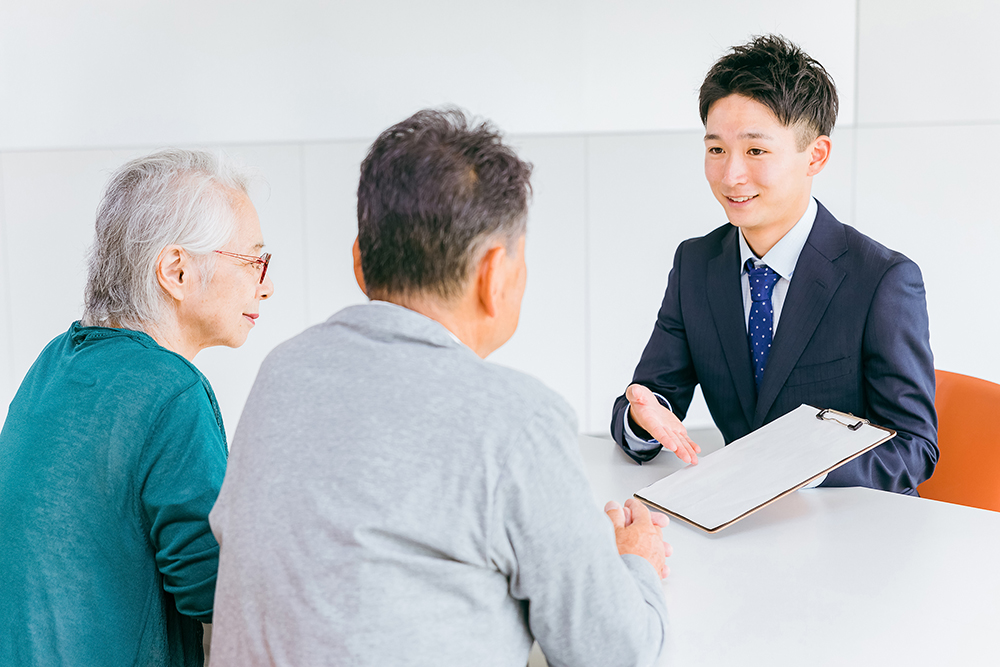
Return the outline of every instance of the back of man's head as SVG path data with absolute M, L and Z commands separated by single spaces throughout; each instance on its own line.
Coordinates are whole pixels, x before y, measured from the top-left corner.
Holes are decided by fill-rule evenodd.
M 460 295 L 478 261 L 478 252 L 497 239 L 513 250 L 525 230 L 530 184 L 531 165 L 519 159 L 513 150 L 503 144 L 499 132 L 487 122 L 473 124 L 461 110 L 422 110 L 379 135 L 362 164 L 358 196 L 359 245 L 365 288 L 370 298 L 429 296 L 448 302 Z
M 837 116 L 839 104 L 835 84 L 823 66 L 790 41 L 779 35 L 766 35 L 756 37 L 746 44 L 736 46 L 712 66 L 701 87 L 699 103 L 701 119 L 705 124 L 711 104 L 734 93 L 749 98 L 769 108 L 781 124 L 787 127 L 799 125 L 804 129 L 799 141 L 800 150 L 818 136 L 831 135 Z

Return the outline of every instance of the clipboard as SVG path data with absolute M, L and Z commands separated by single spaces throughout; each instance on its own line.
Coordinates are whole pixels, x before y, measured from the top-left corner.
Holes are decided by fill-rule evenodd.
M 894 437 L 897 431 L 872 424 L 868 420 L 831 409 L 821 409 L 805 404 L 759 429 L 700 459 L 698 464 L 685 467 L 635 493 L 634 497 L 655 508 L 709 533 L 716 533 Z

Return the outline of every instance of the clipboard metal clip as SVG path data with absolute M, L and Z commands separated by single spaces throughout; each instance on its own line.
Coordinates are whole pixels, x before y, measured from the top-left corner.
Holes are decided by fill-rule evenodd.
M 852 431 L 856 431 L 865 425 L 870 425 L 870 420 L 859 418 L 850 413 L 845 413 L 830 409 L 822 409 L 816 416 L 817 419 L 822 420 L 834 421 L 846 427 Z M 847 423 L 847 421 L 852 421 L 857 420 L 852 423 Z

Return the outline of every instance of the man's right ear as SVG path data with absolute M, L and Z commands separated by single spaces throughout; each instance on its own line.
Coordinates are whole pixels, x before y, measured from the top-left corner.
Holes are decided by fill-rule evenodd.
M 193 280 L 190 257 L 184 249 L 176 245 L 171 245 L 164 248 L 158 257 L 156 265 L 156 275 L 161 288 L 177 301 L 182 301 L 190 290 Z
M 355 278 L 359 287 L 363 293 L 367 296 L 367 291 L 365 285 L 361 259 L 361 254 L 359 242 L 359 238 L 357 236 L 352 247 Z

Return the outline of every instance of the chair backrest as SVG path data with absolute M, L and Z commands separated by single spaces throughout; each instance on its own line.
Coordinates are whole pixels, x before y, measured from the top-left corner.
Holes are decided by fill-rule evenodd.
M 985 380 L 946 371 L 936 370 L 936 408 L 938 416 L 938 440 L 940 455 L 935 472 L 929 480 L 918 486 L 918 491 L 922 497 L 1000 512 L 1000 385 Z

